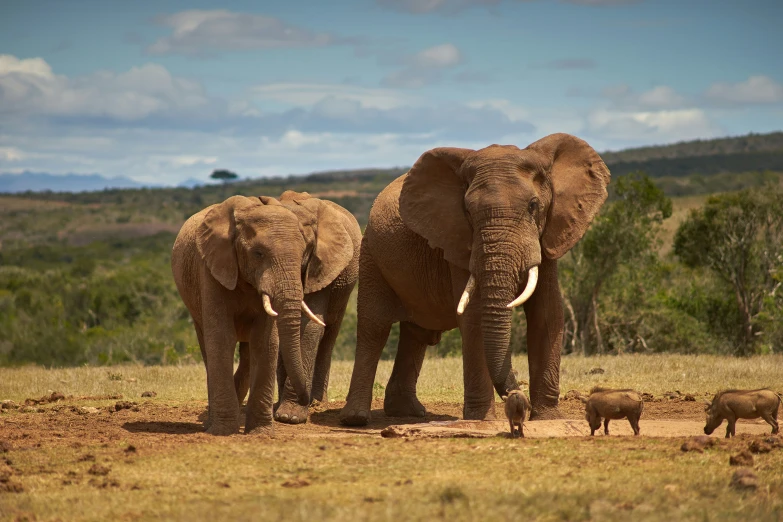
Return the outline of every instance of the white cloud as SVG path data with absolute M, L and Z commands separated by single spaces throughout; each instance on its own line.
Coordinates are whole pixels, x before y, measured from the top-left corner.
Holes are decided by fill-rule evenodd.
M 216 164 L 218 160 L 218 156 L 201 156 L 182 155 L 178 156 L 160 158 L 170 163 L 174 167 L 188 167 L 196 165 L 211 165 Z
M 53 73 L 49 65 L 41 58 L 21 59 L 8 55 L 0 55 L 0 115 L 27 114 L 44 114 L 50 116 L 73 116 L 106 117 L 127 120 L 141 119 L 157 113 L 181 110 L 190 110 L 208 105 L 208 100 L 199 83 L 187 79 L 174 77 L 162 66 L 155 64 L 146 64 L 118 74 L 110 71 L 99 71 L 90 75 L 73 79 Z
M 406 64 L 404 68 L 391 73 L 382 80 L 383 84 L 390 87 L 416 89 L 439 82 L 442 78 L 442 71 L 455 67 L 463 62 L 463 55 L 456 46 L 450 43 L 446 43 L 425 49 L 414 54 L 400 59 L 401 63 Z
M 13 55 L 0 55 L 0 75 L 7 75 L 13 73 L 17 73 L 42 77 L 51 77 L 52 73 L 51 68 L 46 61 L 41 58 L 36 58 L 21 60 Z
M 311 106 L 326 99 L 332 98 L 357 102 L 364 107 L 386 110 L 415 103 L 416 99 L 409 95 L 401 93 L 392 89 L 370 88 L 350 85 L 332 84 L 276 83 L 253 87 L 249 93 L 255 98 L 272 100 L 296 106 Z
M 678 93 L 672 88 L 668 86 L 662 85 L 640 93 L 636 93 L 626 84 L 605 87 L 602 92 L 603 97 L 609 100 L 617 107 L 629 110 L 646 110 L 667 109 L 684 108 L 688 103 L 686 97 Z
M 604 139 L 617 140 L 624 142 L 666 143 L 684 140 L 715 137 L 721 133 L 719 126 L 712 122 L 703 110 L 693 108 L 687 109 L 652 111 L 597 110 L 590 112 L 587 118 L 587 131 Z
M 768 76 L 760 75 L 749 77 L 746 81 L 737 83 L 715 83 L 708 88 L 705 95 L 710 100 L 721 103 L 738 104 L 770 104 L 783 102 L 783 85 L 777 82 Z
M 0 160 L 8 161 L 9 162 L 20 161 L 26 157 L 26 156 L 22 151 L 17 148 L 13 147 L 0 147 Z
M 657 86 L 650 90 L 642 93 L 638 97 L 639 103 L 645 107 L 658 108 L 669 108 L 680 107 L 684 105 L 686 101 L 684 97 L 668 86 Z
M 215 51 L 265 49 L 300 47 L 320 47 L 335 43 L 339 40 L 331 34 L 319 33 L 290 25 L 276 18 L 246 13 L 242 13 L 225 10 L 188 10 L 157 18 L 158 23 L 172 29 L 172 34 L 158 40 L 146 49 L 153 54 L 164 54 L 175 53 L 192 55 L 209 54 Z
M 451 43 L 447 43 L 425 49 L 415 54 L 411 60 L 413 66 L 419 68 L 432 68 L 441 69 L 455 66 L 461 63 L 463 58 L 461 53 L 457 47 Z
M 499 111 L 513 121 L 519 121 L 528 119 L 530 116 L 530 110 L 524 107 L 516 105 L 505 99 L 490 99 L 486 100 L 479 100 L 466 103 L 468 107 L 479 109 L 483 109 L 490 108 Z

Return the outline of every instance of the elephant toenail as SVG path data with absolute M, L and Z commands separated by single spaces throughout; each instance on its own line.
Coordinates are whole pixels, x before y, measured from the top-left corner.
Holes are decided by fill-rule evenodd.
M 298 422 L 298 417 L 296 416 L 292 416 L 291 419 L 292 422 Z

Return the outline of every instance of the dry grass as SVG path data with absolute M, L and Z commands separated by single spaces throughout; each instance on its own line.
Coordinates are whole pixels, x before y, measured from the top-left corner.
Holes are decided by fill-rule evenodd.
M 379 436 L 306 425 L 278 431 L 278 439 L 270 440 L 241 435 L 217 439 L 194 431 L 207 394 L 202 365 L 180 367 L 34 368 L 0 369 L 0 400 L 37 397 L 51 390 L 77 396 L 123 393 L 128 399 L 152 388 L 159 396 L 142 405 L 141 411 L 79 415 L 49 406 L 41 413 L 5 413 L 0 416 L 0 453 L 5 439 L 11 450 L 0 454 L 0 476 L 10 472 L 10 481 L 25 488 L 19 493 L 0 492 L 0 521 L 26 516 L 31 520 L 355 520 L 693 520 L 780 520 L 783 510 L 783 448 L 755 457 L 754 471 L 760 480 L 758 490 L 744 492 L 731 489 L 729 457 L 748 446 L 749 436 L 741 436 L 701 453 L 681 453 L 682 440 L 645 437 L 578 437 L 566 439 L 384 439 Z M 783 355 L 738 359 L 723 357 L 663 355 L 659 356 L 569 357 L 563 360 L 562 390 L 586 390 L 596 384 L 628 386 L 657 394 L 672 390 L 706 395 L 727 386 L 783 388 Z M 461 359 L 427 359 L 420 380 L 420 397 L 424 403 L 462 402 Z M 343 400 L 350 377 L 351 362 L 334 362 L 331 398 Z M 134 430 L 134 424 L 167 423 L 188 428 L 178 433 Z M 385 383 L 391 371 L 391 362 L 382 361 L 376 382 Z M 94 464 L 111 468 L 107 476 L 89 474 Z M 523 377 L 527 372 L 524 357 L 513 361 Z M 596 366 L 605 370 L 604 374 L 589 374 Z M 136 451 L 126 452 L 129 443 L 136 446 Z M 95 460 L 82 460 L 89 453 Z
M 571 389 L 586 391 L 598 384 L 614 387 L 629 387 L 657 395 L 677 389 L 683 393 L 712 393 L 722 388 L 736 387 L 747 388 L 769 387 L 783 392 L 783 354 L 745 358 L 704 355 L 667 355 L 579 356 L 564 357 L 561 366 L 561 394 Z M 50 391 L 58 391 L 67 395 L 81 396 L 115 394 L 138 397 L 143 391 L 155 390 L 159 398 L 172 401 L 206 400 L 206 379 L 203 364 L 182 366 L 131 366 L 48 369 L 32 366 L 17 368 L 0 368 L 0 399 L 22 400 L 29 397 L 38 397 Z M 462 358 L 427 358 L 419 382 L 419 395 L 422 401 L 461 402 L 463 397 Z M 333 361 L 330 382 L 330 399 L 344 400 L 348 390 L 353 361 Z M 381 398 L 393 366 L 392 361 L 380 361 L 376 378 L 376 395 Z M 516 356 L 512 362 L 523 380 L 528 373 L 527 356 Z M 603 368 L 603 374 L 589 374 L 592 368 Z
M 680 224 L 687 218 L 691 210 L 703 206 L 709 195 L 697 195 L 695 196 L 689 196 L 672 198 L 673 208 L 671 216 L 663 222 L 659 236 L 661 243 L 659 254 L 665 256 L 672 252 L 675 233 Z

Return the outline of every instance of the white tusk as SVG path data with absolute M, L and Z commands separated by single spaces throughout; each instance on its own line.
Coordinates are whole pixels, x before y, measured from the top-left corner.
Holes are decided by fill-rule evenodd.
M 278 315 L 278 313 L 272 308 L 272 304 L 271 303 L 270 298 L 267 294 L 263 294 L 262 298 L 263 304 L 264 309 L 267 314 L 273 317 L 279 316 Z
M 532 295 L 536 288 L 538 276 L 538 266 L 534 266 L 528 270 L 528 278 L 526 286 L 522 293 L 517 298 L 507 305 L 507 308 L 514 308 L 524 303 Z
M 475 279 L 472 273 L 468 280 L 465 288 L 458 304 L 457 311 L 457 315 L 462 315 L 464 311 L 470 300 L 471 295 L 475 288 Z
M 301 305 L 303 312 L 314 322 L 318 324 L 323 327 L 326 327 L 325 323 L 314 314 L 309 308 L 306 304 L 304 300 L 302 300 Z

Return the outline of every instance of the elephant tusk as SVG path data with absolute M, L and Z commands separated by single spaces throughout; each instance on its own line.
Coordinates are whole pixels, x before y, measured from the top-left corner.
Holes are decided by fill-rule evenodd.
M 517 298 L 507 305 L 507 308 L 514 308 L 520 305 L 529 299 L 530 296 L 532 295 L 536 288 L 538 276 L 538 266 L 533 266 L 528 272 L 528 278 L 526 286 L 522 293 Z
M 470 300 L 471 295 L 475 288 L 475 278 L 472 273 L 468 280 L 457 307 L 457 315 L 463 315 L 464 311 Z
M 262 299 L 264 309 L 267 314 L 273 317 L 279 316 L 278 315 L 278 313 L 272 308 L 272 304 L 271 303 L 270 298 L 267 294 L 263 294 Z
M 320 319 L 311 311 L 303 299 L 301 302 L 302 311 L 314 322 L 318 324 L 323 327 L 327 325 Z

